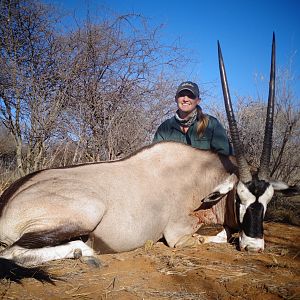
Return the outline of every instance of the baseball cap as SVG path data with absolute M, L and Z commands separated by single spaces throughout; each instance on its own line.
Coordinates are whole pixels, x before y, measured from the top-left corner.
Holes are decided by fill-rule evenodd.
M 197 84 L 190 81 L 185 81 L 180 84 L 177 89 L 176 96 L 182 91 L 184 90 L 188 90 L 192 92 L 196 98 L 199 98 L 199 88 Z

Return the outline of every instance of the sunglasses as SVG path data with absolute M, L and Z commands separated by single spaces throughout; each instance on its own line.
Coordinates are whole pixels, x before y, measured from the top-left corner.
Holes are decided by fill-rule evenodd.
M 184 97 L 186 96 L 191 99 L 195 100 L 196 98 L 196 97 L 191 91 L 185 90 L 180 92 L 179 92 L 177 97 Z

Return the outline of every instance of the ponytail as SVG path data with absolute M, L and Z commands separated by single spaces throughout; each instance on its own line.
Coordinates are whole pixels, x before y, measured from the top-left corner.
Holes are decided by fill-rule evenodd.
M 203 113 L 201 107 L 199 106 L 197 106 L 197 120 L 198 118 L 197 125 L 197 129 L 196 129 L 198 137 L 202 137 L 206 128 L 208 125 L 209 120 L 208 116 Z

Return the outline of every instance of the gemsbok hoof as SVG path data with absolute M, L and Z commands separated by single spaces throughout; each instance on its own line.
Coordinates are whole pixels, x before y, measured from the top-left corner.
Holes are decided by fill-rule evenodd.
M 83 257 L 82 256 L 81 261 L 87 264 L 92 267 L 97 268 L 99 268 L 103 266 L 103 265 L 100 260 L 93 256 L 86 256 L 88 257 Z
M 80 259 L 78 258 L 82 257 L 82 253 L 81 249 L 77 248 L 78 249 L 75 249 L 73 253 L 74 255 L 74 259 Z

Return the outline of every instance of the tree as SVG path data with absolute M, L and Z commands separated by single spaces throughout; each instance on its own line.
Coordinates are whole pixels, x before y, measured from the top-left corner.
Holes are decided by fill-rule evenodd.
M 71 92 L 69 96 L 69 106 L 65 109 L 64 120 L 68 120 L 66 126 L 70 139 L 76 144 L 73 164 L 85 157 L 90 161 L 109 160 L 124 157 L 149 142 L 152 132 L 157 126 L 162 114 L 166 113 L 164 108 L 170 107 L 170 97 L 168 92 L 173 85 L 173 76 L 167 76 L 176 67 L 180 66 L 181 55 L 176 47 L 169 48 L 161 45 L 156 39 L 156 29 L 149 32 L 141 25 L 139 31 L 129 20 L 144 21 L 141 17 L 133 15 L 127 15 L 97 24 L 93 24 L 88 20 L 84 26 L 66 37 L 66 42 L 69 46 L 69 52 L 72 59 L 70 66 L 73 76 Z M 160 94 L 159 106 L 156 98 Z M 161 69 L 165 69 L 162 75 Z M 129 28 L 125 26 L 130 24 Z
M 53 30 L 53 21 L 50 8 L 39 2 L 32 0 L 3 0 L 0 6 L 0 44 L 1 54 L 0 58 L 2 67 L 0 71 L 0 105 L 1 113 L 0 118 L 5 127 L 10 131 L 14 138 L 16 147 L 16 162 L 20 176 L 42 167 L 45 155 L 45 143 L 53 133 L 57 116 L 62 108 L 61 94 L 64 88 L 64 81 L 56 71 L 60 61 L 58 56 L 60 45 L 55 37 Z
M 15 159 L 15 145 L 14 140 L 12 136 L 6 128 L 0 124 L 0 194 L 1 192 L 1 187 L 3 187 L 4 188 L 7 184 L 9 182 L 13 179 L 13 174 L 16 166 Z
M 53 9 L 39 1 L 31 0 L 3 0 L 0 7 L 0 41 L 1 53 L 0 58 L 2 66 L 0 70 L 0 120 L 14 138 L 16 165 L 20 176 L 39 169 L 88 161 L 110 160 L 122 157 L 150 142 L 154 130 L 168 112 L 173 101 L 174 82 L 174 70 L 186 61 L 177 46 L 163 46 L 157 39 L 158 28 L 148 29 L 145 19 L 141 16 L 127 15 L 104 19 L 100 22 L 92 22 L 88 17 L 84 24 L 73 31 L 60 33 L 56 25 L 59 19 Z

